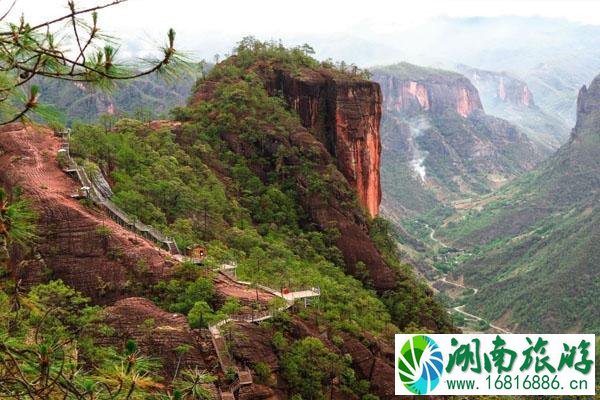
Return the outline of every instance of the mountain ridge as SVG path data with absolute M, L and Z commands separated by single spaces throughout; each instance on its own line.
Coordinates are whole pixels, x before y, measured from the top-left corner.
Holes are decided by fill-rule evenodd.
M 480 290 L 468 303 L 467 308 L 521 331 L 540 331 L 561 332 L 567 330 L 596 332 L 600 323 L 593 305 L 600 290 L 600 278 L 597 268 L 599 257 L 597 244 L 600 239 L 599 223 L 600 179 L 600 75 L 588 86 L 581 87 L 577 106 L 578 118 L 569 141 L 535 170 L 516 180 L 494 194 L 480 210 L 467 211 L 462 220 L 449 223 L 438 231 L 442 237 L 468 249 L 474 249 L 475 256 L 461 264 L 453 273 L 456 279 L 463 277 L 465 282 L 479 286 Z M 552 292 L 554 301 L 549 303 L 544 293 Z

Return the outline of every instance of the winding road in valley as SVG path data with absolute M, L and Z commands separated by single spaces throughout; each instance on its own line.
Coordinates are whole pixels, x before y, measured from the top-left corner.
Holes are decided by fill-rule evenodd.
M 462 288 L 467 289 L 471 289 L 474 291 L 473 294 L 474 295 L 478 293 L 479 289 L 477 288 L 472 287 L 468 287 L 464 285 L 454 281 L 449 281 L 447 280 L 447 276 L 446 275 L 439 279 L 439 281 L 440 281 L 447 284 Z
M 493 329 L 501 333 L 510 334 L 510 331 L 493 324 L 486 320 L 476 315 L 464 311 L 465 305 L 465 304 L 457 306 L 451 309 L 476 322 L 482 321 L 487 323 Z M 479 288 L 469 287 L 464 285 L 458 282 L 452 281 L 447 280 L 447 273 L 441 278 L 437 280 L 440 282 L 465 289 L 473 289 L 473 295 L 475 295 L 479 292 Z M 435 229 L 431 227 L 427 224 L 424 225 L 431 231 L 429 235 L 430 239 L 444 248 L 450 248 L 452 247 L 435 237 Z
M 467 312 L 463 310 L 465 306 L 466 305 L 462 305 L 460 306 L 454 307 L 453 310 L 464 315 L 464 316 L 468 317 L 477 321 L 483 321 L 489 324 L 490 327 L 502 333 L 510 334 L 511 332 L 505 329 L 495 325 L 486 320 L 475 315 Z
M 430 239 L 445 248 L 449 248 L 451 246 L 449 246 L 435 237 L 435 229 L 430 226 L 427 224 L 424 225 L 430 230 L 430 236 L 429 234 Z

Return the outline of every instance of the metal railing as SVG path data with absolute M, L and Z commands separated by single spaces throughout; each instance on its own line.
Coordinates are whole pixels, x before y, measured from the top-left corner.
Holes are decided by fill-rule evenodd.
M 68 164 L 67 172 L 75 172 L 77 178 L 82 185 L 89 188 L 89 196 L 92 201 L 105 209 L 113 221 L 117 222 L 121 226 L 147 239 L 152 241 L 173 255 L 182 255 L 174 239 L 166 235 L 149 225 L 144 224 L 138 220 L 130 217 L 127 213 L 122 210 L 109 199 L 102 195 L 83 167 L 78 164 L 71 156 L 68 142 L 61 143 L 61 150 L 64 150 Z

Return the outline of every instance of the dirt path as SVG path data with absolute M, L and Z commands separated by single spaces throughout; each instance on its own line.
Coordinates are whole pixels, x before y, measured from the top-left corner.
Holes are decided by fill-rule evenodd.
M 257 289 L 238 283 L 226 277 L 222 274 L 218 274 L 214 281 L 215 287 L 218 292 L 223 295 L 237 298 L 244 303 L 252 303 L 258 299 L 258 302 L 264 305 L 266 305 L 276 296 L 259 288 Z
M 440 240 L 435 237 L 435 229 L 431 227 L 427 224 L 424 225 L 430 230 L 430 234 L 429 236 L 431 240 L 440 245 L 444 248 L 449 248 L 452 246 L 449 246 Z
M 454 306 L 453 310 L 466 316 L 474 320 L 479 321 L 483 321 L 489 324 L 490 327 L 502 333 L 510 334 L 511 332 L 505 329 L 495 325 L 486 320 L 475 315 L 467 312 L 463 310 L 465 306 L 466 305 L 463 305 L 455 307 Z
M 439 281 L 440 281 L 447 284 L 462 288 L 466 289 L 470 289 L 474 290 L 473 295 L 476 295 L 478 293 L 479 289 L 474 287 L 468 287 L 464 285 L 454 281 L 449 281 L 447 280 L 447 276 L 443 276 Z

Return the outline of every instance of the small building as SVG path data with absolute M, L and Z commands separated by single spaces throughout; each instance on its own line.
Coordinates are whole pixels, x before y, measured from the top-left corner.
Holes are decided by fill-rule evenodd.
M 186 248 L 186 255 L 193 263 L 197 264 L 201 264 L 204 260 L 205 259 L 207 254 L 206 250 L 203 246 L 199 245 L 191 245 Z

